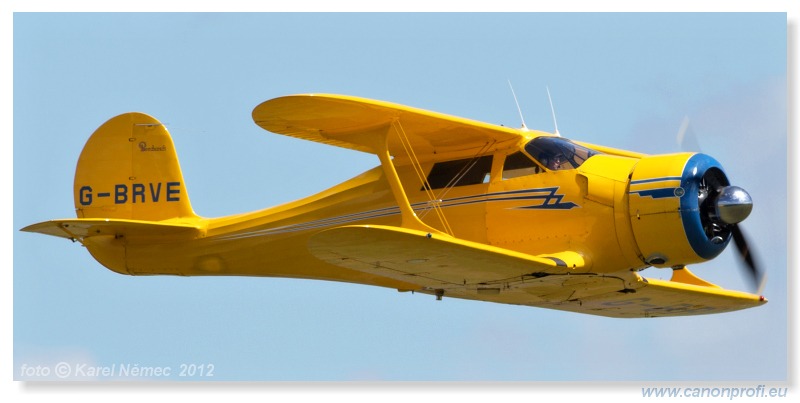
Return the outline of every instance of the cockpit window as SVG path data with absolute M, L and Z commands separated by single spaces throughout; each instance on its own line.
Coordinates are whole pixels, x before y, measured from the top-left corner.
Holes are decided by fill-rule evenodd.
M 466 186 L 484 183 L 488 183 L 490 176 L 492 165 L 492 155 L 452 161 L 438 162 L 432 168 L 427 178 L 427 181 L 431 189 L 438 189 L 455 186 Z
M 528 156 L 521 152 L 517 152 L 507 156 L 504 163 L 502 175 L 503 180 L 515 178 L 539 173 L 545 171 L 533 161 Z
M 573 169 L 578 167 L 584 163 L 587 159 L 600 153 L 590 149 L 574 143 L 566 139 L 558 137 L 539 137 L 529 142 L 525 147 L 525 151 L 538 161 L 545 167 L 550 170 L 558 170 Z

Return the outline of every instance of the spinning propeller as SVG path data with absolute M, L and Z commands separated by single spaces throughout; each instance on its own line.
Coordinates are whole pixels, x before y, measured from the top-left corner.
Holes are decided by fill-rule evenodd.
M 757 264 L 743 232 L 739 226 L 740 222 L 747 218 L 752 209 L 752 198 L 745 190 L 737 186 L 731 186 L 723 173 L 715 171 L 709 171 L 704 175 L 698 196 L 701 213 L 701 219 L 706 234 L 713 243 L 723 243 L 730 235 L 734 241 L 752 287 L 759 295 L 763 290 L 766 278 L 764 271 Z M 678 143 L 684 151 L 699 151 L 700 147 L 694 134 L 690 129 L 688 117 L 685 117 L 677 136 Z

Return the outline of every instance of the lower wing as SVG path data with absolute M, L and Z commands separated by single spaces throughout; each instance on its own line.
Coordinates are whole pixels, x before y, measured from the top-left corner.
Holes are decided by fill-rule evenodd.
M 388 226 L 346 226 L 324 231 L 312 237 L 308 246 L 312 254 L 330 264 L 419 285 L 418 291 L 435 295 L 548 308 L 613 317 L 643 317 L 676 316 L 718 313 L 758 306 L 766 302 L 764 298 L 751 294 L 723 289 L 701 281 L 687 272 L 673 281 L 646 279 L 631 271 L 602 274 L 591 272 L 591 263 L 578 252 L 570 251 L 534 256 L 442 235 L 435 235 L 420 231 Z

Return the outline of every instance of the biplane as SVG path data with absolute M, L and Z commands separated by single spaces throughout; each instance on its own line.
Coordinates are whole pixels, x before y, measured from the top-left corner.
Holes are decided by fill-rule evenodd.
M 270 132 L 377 155 L 380 165 L 336 186 L 300 200 L 253 212 L 217 218 L 199 217 L 192 209 L 170 133 L 161 122 L 144 113 L 126 113 L 109 119 L 91 135 L 78 160 L 74 182 L 74 201 L 77 218 L 46 221 L 22 229 L 80 242 L 106 269 L 129 275 L 228 276 L 280 277 L 357 283 L 446 298 L 458 298 L 546 308 L 612 317 L 657 317 L 720 313 L 759 306 L 767 300 L 756 294 L 725 289 L 695 276 L 686 266 L 715 259 L 733 239 L 755 284 L 763 278 L 738 225 L 752 210 L 752 199 L 745 190 L 731 184 L 719 162 L 702 152 L 649 155 L 571 140 L 552 133 L 490 124 L 386 102 L 341 95 L 309 94 L 280 97 L 261 103 L 252 112 L 254 123 Z M 652 266 L 672 271 L 670 280 L 642 277 L 641 271 Z

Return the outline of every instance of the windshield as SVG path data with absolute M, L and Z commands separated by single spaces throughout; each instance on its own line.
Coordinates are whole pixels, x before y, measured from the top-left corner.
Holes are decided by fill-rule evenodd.
M 600 153 L 598 152 L 574 143 L 569 140 L 558 137 L 539 137 L 529 142 L 525 147 L 525 151 L 549 170 L 558 170 L 573 169 L 578 167 L 589 158 Z

